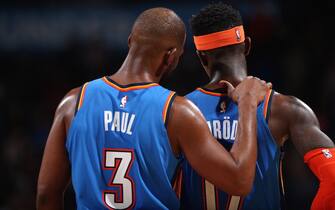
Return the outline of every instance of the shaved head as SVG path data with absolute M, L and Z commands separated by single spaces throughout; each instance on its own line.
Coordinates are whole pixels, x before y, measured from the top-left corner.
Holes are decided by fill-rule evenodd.
M 185 26 L 183 22 L 177 14 L 171 10 L 166 8 L 153 8 L 145 11 L 139 15 L 134 24 L 132 30 L 132 38 L 136 41 L 140 42 L 143 41 L 149 41 L 153 42 L 158 41 L 162 44 L 166 44 L 167 41 L 170 44 L 175 44 L 174 47 L 179 48 L 184 42 L 186 32 L 185 30 Z
M 152 76 L 154 81 L 158 81 L 165 77 L 177 67 L 180 58 L 183 53 L 186 35 L 186 32 L 184 23 L 174 11 L 166 8 L 153 8 L 144 11 L 139 15 L 134 24 L 128 40 L 129 51 L 125 62 L 122 69 L 132 69 L 133 72 L 136 67 L 139 72 L 146 71 Z M 138 76 L 141 73 L 135 72 Z

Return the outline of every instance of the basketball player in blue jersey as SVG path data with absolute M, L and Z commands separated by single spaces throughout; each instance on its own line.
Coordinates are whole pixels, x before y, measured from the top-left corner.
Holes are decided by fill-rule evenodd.
M 333 142 L 320 130 L 318 121 L 312 110 L 301 101 L 293 97 L 269 91 L 264 99 L 257 109 L 257 117 L 258 153 L 255 178 L 251 192 L 246 196 L 240 196 L 219 190 L 215 183 L 202 177 L 186 162 L 182 165 L 182 190 L 181 203 L 182 209 L 233 210 L 281 210 L 281 199 L 279 177 L 279 164 L 280 148 L 287 139 L 291 140 L 310 168 L 320 180 L 320 186 L 312 205 L 312 210 L 335 210 L 335 152 Z M 196 15 L 191 18 L 191 25 L 198 56 L 211 81 L 204 88 L 199 88 L 186 97 L 195 103 L 202 112 L 214 137 L 228 150 L 236 144 L 236 135 L 240 121 L 239 120 L 238 105 L 228 96 L 216 91 L 220 88 L 219 81 L 226 80 L 232 84 L 231 88 L 240 84 L 247 75 L 246 55 L 250 52 L 251 41 L 250 37 L 245 37 L 242 20 L 239 12 L 228 5 L 221 3 L 206 6 Z
M 63 194 L 72 176 L 72 183 L 75 191 L 77 208 L 81 210 L 106 209 L 179 209 L 179 200 L 173 189 L 175 172 L 182 156 L 186 157 L 197 172 L 222 189 L 233 194 L 245 194 L 249 192 L 253 181 L 257 151 L 256 141 L 257 131 L 256 111 L 258 103 L 260 103 L 271 86 L 256 78 L 247 78 L 235 89 L 230 89 L 229 94 L 238 105 L 239 116 L 238 120 L 239 124 L 236 134 L 236 142 L 229 153 L 213 138 L 201 113 L 192 103 L 157 84 L 161 78 L 175 68 L 182 53 L 185 40 L 185 25 L 173 11 L 163 8 L 155 8 L 143 12 L 135 21 L 129 40 L 129 52 L 122 66 L 114 75 L 89 82 L 69 92 L 59 104 L 47 142 L 41 166 L 38 183 L 37 209 L 63 209 Z

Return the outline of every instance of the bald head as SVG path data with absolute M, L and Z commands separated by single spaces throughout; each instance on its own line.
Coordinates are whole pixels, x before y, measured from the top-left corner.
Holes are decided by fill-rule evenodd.
M 134 24 L 128 40 L 129 50 L 124 68 L 128 65 L 130 69 L 138 68 L 141 71 L 145 71 L 155 78 L 154 80 L 159 80 L 174 70 L 178 64 L 180 58 L 183 53 L 186 34 L 185 27 L 183 22 L 176 13 L 169 9 L 165 8 L 153 8 L 145 11 L 139 15 Z
M 144 40 L 153 42 L 158 41 L 163 44 L 166 42 L 170 42 L 171 45 L 173 42 L 177 45 L 183 44 L 185 37 L 185 26 L 183 22 L 177 14 L 171 10 L 166 8 L 152 8 L 154 9 L 149 9 L 140 14 L 136 20 L 132 29 L 132 38 L 136 41 L 142 41 Z

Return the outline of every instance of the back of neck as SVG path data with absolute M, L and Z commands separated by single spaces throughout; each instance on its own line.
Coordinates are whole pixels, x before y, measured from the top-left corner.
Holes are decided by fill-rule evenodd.
M 247 75 L 246 65 L 245 62 L 241 62 L 241 61 L 237 62 L 231 61 L 229 62 L 219 62 L 211 66 L 211 72 L 212 72 L 211 76 L 210 81 L 206 86 L 206 88 L 214 90 L 215 89 L 219 89 L 221 86 L 219 84 L 220 81 L 223 80 L 230 82 L 235 88 Z
M 153 82 L 158 83 L 160 80 L 160 75 L 156 75 L 157 68 L 154 62 L 155 58 L 148 59 L 148 53 L 145 52 L 146 50 L 142 48 L 142 50 L 138 50 L 130 49 L 130 50 L 125 60 L 120 68 L 116 73 L 111 76 L 111 79 L 115 80 L 118 83 L 123 85 L 127 84 L 136 83 Z

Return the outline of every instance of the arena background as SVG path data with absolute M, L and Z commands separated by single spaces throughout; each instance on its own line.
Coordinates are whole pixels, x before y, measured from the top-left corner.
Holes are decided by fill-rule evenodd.
M 14 0 L 0 3 L 0 60 L 1 64 L 0 91 L 0 210 L 12 209 L 35 210 L 36 183 L 43 150 L 56 106 L 69 89 L 82 85 L 86 81 L 112 74 L 120 66 L 127 51 L 127 40 L 133 21 L 140 12 L 150 7 L 163 6 L 173 9 L 185 20 L 189 31 L 188 19 L 210 1 L 180 1 L 80 0 L 32 0 L 28 1 Z M 335 140 L 335 55 L 334 51 L 335 43 L 332 31 L 334 20 L 334 4 L 326 1 L 258 0 L 236 1 L 227 1 L 240 10 L 244 19 L 247 36 L 252 36 L 253 48 L 248 58 L 249 72 L 273 83 L 275 89 L 279 92 L 296 96 L 303 100 L 314 109 L 320 121 L 322 129 Z M 298 160 L 287 158 L 285 167 L 288 209 L 307 209 L 316 187 L 316 182 L 311 174 L 305 175 L 302 159 Z M 162 84 L 182 94 L 188 93 L 197 86 L 206 83 L 207 79 L 196 57 L 195 50 L 189 35 L 185 53 L 176 73 L 167 81 Z M 73 193 L 70 188 L 66 194 L 65 209 L 74 209 Z M 314 180 L 310 185 L 306 184 L 308 179 Z

